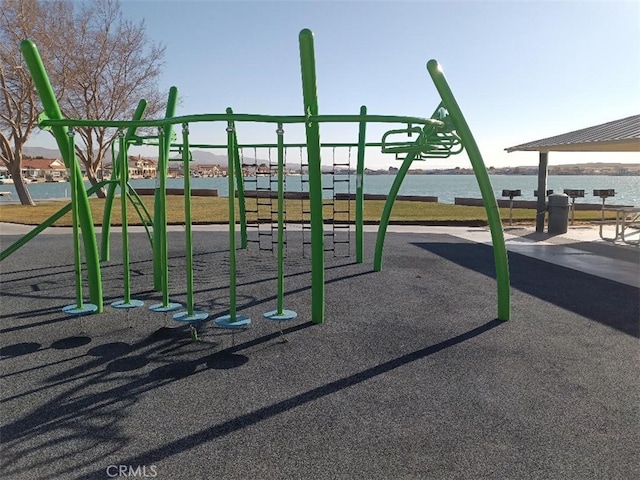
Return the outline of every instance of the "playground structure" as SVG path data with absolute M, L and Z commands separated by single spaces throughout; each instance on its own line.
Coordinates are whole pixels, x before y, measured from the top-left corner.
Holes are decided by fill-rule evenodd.
M 252 213 L 261 249 L 261 210 L 269 209 L 270 250 L 276 247 L 278 270 L 277 308 L 264 314 L 267 319 L 281 321 L 296 318 L 297 313 L 284 308 L 284 265 L 285 205 L 284 168 L 287 149 L 298 148 L 307 161 L 304 179 L 308 210 L 303 209 L 303 234 L 308 231 L 311 262 L 311 322 L 324 322 L 325 286 L 325 220 L 323 212 L 326 188 L 322 183 L 321 148 L 348 148 L 349 164 L 354 148 L 356 158 L 355 218 L 350 211 L 333 210 L 333 216 L 346 213 L 347 221 L 342 227 L 350 239 L 350 222 L 354 222 L 356 262 L 363 263 L 363 216 L 365 148 L 378 147 L 402 162 L 385 203 L 377 233 L 373 266 L 375 271 L 381 271 L 385 237 L 395 199 L 413 161 L 431 158 L 444 158 L 466 150 L 481 191 L 492 239 L 497 282 L 498 320 L 508 320 L 510 316 L 509 271 L 501 218 L 485 165 L 473 136 L 437 62 L 431 59 L 426 67 L 442 100 L 430 118 L 370 115 L 363 105 L 358 115 L 320 115 L 317 98 L 313 34 L 306 29 L 300 32 L 299 39 L 304 115 L 283 116 L 235 113 L 230 107 L 225 113 L 176 116 L 177 88 L 170 88 L 164 119 L 142 120 L 147 102 L 141 100 L 131 121 L 112 121 L 63 118 L 37 48 L 33 42 L 26 40 L 21 43 L 21 50 L 44 107 L 39 126 L 51 129 L 70 174 L 71 203 L 0 254 L 3 259 L 71 210 L 72 215 L 76 285 L 76 303 L 63 309 L 72 315 L 104 311 L 100 262 L 109 260 L 109 246 L 111 215 L 116 192 L 119 186 L 122 212 L 123 271 L 124 298 L 110 304 L 115 308 L 132 308 L 141 306 L 142 302 L 131 298 L 130 287 L 127 212 L 129 202 L 136 210 L 145 227 L 153 252 L 154 290 L 162 292 L 162 302 L 149 308 L 154 311 L 165 312 L 178 310 L 183 306 L 170 301 L 167 232 L 166 184 L 170 150 L 178 148 L 183 164 L 184 180 L 187 292 L 186 311 L 176 313 L 173 318 L 177 321 L 193 323 L 206 319 L 208 314 L 194 309 L 190 176 L 189 171 L 190 153 L 189 124 L 204 122 L 223 125 L 227 134 L 226 145 L 196 145 L 201 148 L 226 148 L 228 161 L 229 261 L 229 313 L 215 319 L 218 326 L 229 328 L 247 327 L 252 320 L 236 312 L 236 226 L 239 222 L 240 248 L 248 248 Z M 112 146 L 113 177 L 85 191 L 75 153 L 74 128 L 83 126 L 111 127 L 117 129 L 116 140 Z M 152 216 L 128 182 L 128 146 L 145 143 L 158 146 L 158 174 Z M 277 163 L 269 162 L 268 187 L 259 187 L 257 176 L 254 184 L 255 210 L 248 209 L 248 193 L 243 176 L 244 151 L 258 147 L 276 151 Z M 320 143 L 320 127 L 321 123 L 350 123 L 358 125 L 358 141 L 353 143 Z M 273 125 L 278 140 L 271 144 L 239 143 L 238 136 L 239 126 L 247 122 Z M 88 199 L 97 189 L 107 187 L 100 250 Z M 387 131 L 379 142 L 366 142 L 367 125 L 373 123 L 392 124 L 397 127 Z M 285 127 L 292 124 L 304 125 L 306 141 L 302 143 L 285 143 Z M 83 301 L 81 240 L 83 245 L 90 302 Z M 140 127 L 157 127 L 157 135 L 142 138 L 135 133 Z M 173 127 L 181 125 L 182 140 L 174 139 Z M 267 197 L 268 203 L 259 200 Z

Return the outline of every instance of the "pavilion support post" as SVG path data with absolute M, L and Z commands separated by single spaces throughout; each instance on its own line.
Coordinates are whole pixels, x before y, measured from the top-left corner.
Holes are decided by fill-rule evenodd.
M 536 233 L 543 233 L 544 231 L 546 208 L 547 177 L 548 173 L 548 152 L 539 152 L 538 188 L 537 189 L 538 193 L 536 211 Z

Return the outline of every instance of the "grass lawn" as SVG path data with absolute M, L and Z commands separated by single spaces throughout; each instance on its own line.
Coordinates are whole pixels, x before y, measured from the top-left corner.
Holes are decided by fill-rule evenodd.
M 398 223 L 452 225 L 487 225 L 487 219 L 484 207 L 478 207 L 425 202 L 397 201 L 392 209 L 391 222 Z M 67 205 L 68 201 L 38 202 L 37 206 L 28 206 L 9 204 L 0 206 L 0 222 L 4 222 L 31 225 L 38 225 Z M 228 199 L 219 197 L 193 197 L 191 204 L 191 216 L 193 224 L 228 223 Z M 183 196 L 167 196 L 167 220 L 169 224 L 185 224 Z M 303 209 L 308 212 L 308 201 L 294 200 L 285 200 L 286 222 L 300 222 L 303 217 Z M 364 223 L 379 223 L 384 205 L 384 200 L 366 200 L 364 208 Z M 512 216 L 514 224 L 526 224 L 531 225 L 535 223 L 535 209 L 513 209 Z M 101 225 L 104 211 L 105 199 L 91 198 L 90 203 L 95 225 Z M 601 219 L 601 211 L 575 211 L 575 222 L 587 222 Z M 335 207 L 328 205 L 324 207 L 325 218 L 333 217 L 333 210 L 344 211 L 348 209 L 347 200 L 335 201 Z M 111 224 L 120 225 L 122 221 L 120 199 L 116 198 L 113 205 Z M 355 202 L 351 201 L 350 214 L 336 213 L 336 221 L 355 221 Z M 128 203 L 128 221 L 130 225 L 138 225 L 142 223 L 135 209 Z M 71 226 L 71 214 L 68 213 L 55 222 L 54 226 Z M 149 212 L 153 215 L 153 196 L 141 196 Z M 504 225 L 509 225 L 509 208 L 500 208 Z M 261 206 L 260 218 L 269 218 L 270 212 L 269 206 Z M 255 199 L 247 199 L 247 210 L 255 209 Z M 256 219 L 256 213 L 248 213 L 247 218 L 249 222 Z M 605 218 L 614 218 L 612 212 Z

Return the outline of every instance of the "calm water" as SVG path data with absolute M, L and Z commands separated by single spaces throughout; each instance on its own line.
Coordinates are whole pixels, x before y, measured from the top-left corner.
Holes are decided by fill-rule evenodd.
M 616 193 L 615 197 L 607 200 L 607 203 L 640 206 L 640 176 L 548 176 L 548 188 L 560 194 L 565 189 L 576 189 L 585 190 L 585 197 L 577 199 L 576 203 L 600 203 L 600 199 L 592 195 L 594 189 L 614 189 Z M 481 198 L 475 175 L 407 175 L 400 191 L 400 195 L 418 195 L 435 196 L 443 203 L 454 203 L 454 197 L 468 197 Z M 501 198 L 502 189 L 522 190 L 522 200 L 535 200 L 533 193 L 537 186 L 537 177 L 533 175 L 521 176 L 494 175 L 490 177 L 496 197 Z M 34 200 L 69 198 L 69 183 L 41 183 L 27 185 Z M 364 179 L 365 193 L 378 194 L 388 194 L 394 178 L 394 175 L 367 175 Z M 191 178 L 191 188 L 200 188 L 217 189 L 220 196 L 228 196 L 227 178 Z M 343 193 L 355 193 L 355 176 L 350 176 L 351 182 L 340 182 L 335 184 L 335 191 Z M 286 189 L 290 191 L 301 191 L 301 176 L 287 176 L 286 181 Z M 14 202 L 18 199 L 13 185 L 0 185 L 0 191 L 12 192 L 11 197 L 6 196 L 0 197 L 0 203 Z M 131 180 L 133 187 L 146 188 L 154 187 L 157 182 L 153 179 L 148 180 Z M 167 188 L 183 188 L 183 179 L 167 179 Z M 323 175 L 323 185 L 329 186 L 332 178 L 328 175 Z M 268 177 L 262 177 L 260 186 L 268 186 Z M 248 182 L 246 189 L 255 188 Z M 336 176 L 345 180 L 348 176 Z

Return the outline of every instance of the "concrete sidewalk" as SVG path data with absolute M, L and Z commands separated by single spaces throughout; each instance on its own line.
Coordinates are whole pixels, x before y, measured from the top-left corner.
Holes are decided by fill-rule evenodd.
M 508 250 L 587 273 L 599 276 L 640 288 L 640 248 L 619 241 L 611 242 L 601 239 L 598 226 L 581 225 L 569 228 L 566 234 L 559 235 L 537 234 L 534 227 L 505 227 L 505 239 Z M 491 236 L 487 227 L 462 227 L 399 225 L 388 226 L 388 233 L 426 233 L 450 235 L 474 242 L 491 245 Z M 14 224 L 0 223 L 0 249 L 8 246 L 1 236 L 24 235 L 33 229 L 33 226 Z M 216 232 L 228 232 L 228 225 L 193 225 L 193 232 L 207 231 Z M 69 227 L 53 227 L 45 230 L 45 234 L 70 234 L 73 230 Z M 129 226 L 129 232 L 133 234 L 146 231 L 140 226 Z M 606 226 L 603 234 L 608 237 L 614 237 L 614 227 Z M 184 232 L 184 226 L 169 226 L 168 230 L 174 232 Z M 377 232 L 377 226 L 366 225 L 363 229 L 367 232 Z M 289 231 L 300 231 L 300 225 L 289 225 Z M 112 231 L 117 234 L 121 231 L 119 227 L 113 227 Z M 100 233 L 102 228 L 97 227 L 95 232 Z

